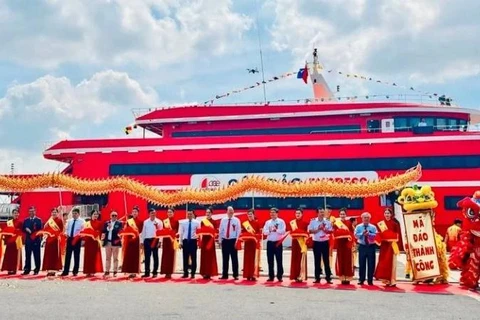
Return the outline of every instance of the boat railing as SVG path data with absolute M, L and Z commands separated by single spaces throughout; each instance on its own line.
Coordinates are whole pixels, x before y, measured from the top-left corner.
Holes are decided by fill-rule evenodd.
M 345 103 L 372 102 L 383 103 L 387 102 L 408 103 L 423 105 L 448 106 L 456 106 L 448 102 L 443 102 L 439 96 L 432 95 L 395 94 L 374 94 L 376 95 L 351 96 L 347 96 L 324 99 L 305 98 L 301 99 L 288 99 L 270 100 L 265 103 L 264 101 L 225 103 L 211 100 L 207 103 L 192 103 L 180 105 L 174 105 L 151 108 L 135 108 L 131 110 L 135 118 L 137 118 L 154 111 L 176 108 L 195 107 L 213 107 L 217 106 L 226 107 L 244 106 L 248 107 L 269 106 L 275 107 L 276 106 L 302 104 L 320 104 Z

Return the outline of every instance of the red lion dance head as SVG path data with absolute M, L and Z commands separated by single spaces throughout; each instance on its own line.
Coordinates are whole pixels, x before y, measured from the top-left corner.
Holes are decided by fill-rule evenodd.
M 472 198 L 467 197 L 458 202 L 457 206 L 461 208 L 466 219 L 464 222 L 463 229 L 471 232 L 471 234 L 477 237 L 480 237 L 480 191 L 476 191 Z
M 464 222 L 463 229 L 459 240 L 452 250 L 449 261 L 450 268 L 456 268 L 461 270 L 460 283 L 469 289 L 474 290 L 478 288 L 478 282 L 480 278 L 480 191 L 476 191 L 472 198 L 465 198 L 457 203 L 457 206 L 461 208 L 466 218 Z

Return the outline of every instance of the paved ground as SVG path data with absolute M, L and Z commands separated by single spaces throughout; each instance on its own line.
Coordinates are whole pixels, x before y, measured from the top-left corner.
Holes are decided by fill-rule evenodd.
M 480 294 L 470 292 L 459 288 L 457 284 L 437 286 L 422 285 L 414 286 L 406 281 L 399 284 L 397 289 L 385 289 L 379 282 L 374 286 L 340 286 L 337 281 L 332 285 L 323 284 L 315 285 L 311 280 L 305 284 L 292 284 L 287 279 L 282 283 L 267 284 L 264 276 L 256 283 L 229 280 L 225 281 L 215 280 L 209 282 L 202 279 L 192 280 L 181 280 L 177 274 L 172 281 L 159 278 L 145 281 L 138 278 L 132 282 L 121 275 L 116 278 L 102 279 L 101 275 L 88 279 L 83 276 L 63 278 L 46 279 L 44 275 L 24 277 L 8 277 L 3 273 L 0 277 L 0 319 L 25 319 L 34 317 L 38 319 L 213 319 L 233 320 L 248 318 L 253 319 L 369 319 L 478 319 L 480 314 Z M 400 255 L 397 269 L 399 278 L 403 278 L 405 255 Z M 289 271 L 290 251 L 284 250 L 284 263 L 287 275 Z M 313 258 L 309 252 L 309 274 L 313 274 Z M 450 281 L 455 282 L 458 278 L 458 272 L 453 272 Z M 266 270 L 265 253 L 262 257 L 262 267 Z M 181 258 L 177 256 L 177 267 L 181 266 Z M 222 257 L 217 251 L 217 258 Z
M 252 286 L 235 284 L 231 282 L 219 283 L 205 283 L 204 280 L 148 283 L 124 281 L 120 282 L 52 280 L 0 280 L 0 307 L 2 319 L 181 319 L 276 319 L 383 319 L 479 319 L 480 302 L 466 295 L 402 293 L 384 292 L 378 290 L 356 289 L 340 290 L 336 287 L 325 288 L 326 286 L 309 287 L 269 286 L 259 283 Z

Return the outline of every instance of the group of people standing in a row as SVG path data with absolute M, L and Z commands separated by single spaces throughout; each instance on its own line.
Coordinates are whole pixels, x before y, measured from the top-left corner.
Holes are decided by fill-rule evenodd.
M 183 278 L 195 278 L 197 271 L 197 252 L 200 247 L 200 274 L 205 280 L 218 275 L 215 241 L 220 244 L 222 255 L 221 279 L 228 279 L 230 260 L 232 264 L 232 276 L 236 281 L 239 276 L 238 250 L 244 247 L 243 278 L 253 281 L 259 277 L 262 239 L 266 239 L 268 270 L 268 281 L 283 281 L 283 242 L 287 236 L 292 236 L 290 279 L 298 282 L 307 281 L 307 249 L 313 247 L 314 261 L 314 283 L 319 283 L 323 273 L 328 284 L 333 282 L 331 266 L 333 249 L 337 250 L 334 272 L 343 284 L 349 284 L 354 275 L 354 264 L 356 249 L 358 244 L 359 284 L 373 284 L 374 277 L 391 287 L 396 283 L 396 256 L 398 252 L 397 242 L 400 238 L 400 227 L 389 208 L 384 211 L 384 220 L 375 225 L 370 223 L 371 215 L 366 212 L 361 215 L 362 222 L 357 225 L 347 218 L 346 209 L 340 209 L 339 218 L 332 217 L 330 208 L 318 208 L 317 217 L 309 221 L 304 220 L 302 209 L 296 210 L 294 219 L 288 223 L 278 217 L 278 208 L 270 209 L 271 218 L 262 227 L 255 217 L 254 210 L 249 210 L 244 221 L 235 216 L 233 207 L 228 207 L 226 216 L 219 221 L 212 218 L 213 209 L 207 209 L 205 218 L 198 222 L 193 211 L 187 211 L 187 220 L 180 222 L 176 219 L 174 209 L 168 209 L 166 220 L 157 219 L 157 211 L 149 210 L 149 218 L 143 221 L 139 219 L 139 208 L 135 206 L 124 224 L 115 211 L 111 212 L 108 222 L 100 222 L 98 212 L 93 210 L 90 221 L 81 220 L 79 209 L 73 209 L 71 218 L 65 221 L 54 208 L 48 221 L 43 225 L 32 206 L 29 210 L 29 218 L 20 222 L 18 211 L 14 211 L 12 219 L 0 234 L 6 245 L 1 270 L 13 275 L 21 269 L 21 257 L 22 237 L 25 237 L 25 264 L 23 275 L 31 272 L 31 256 L 33 252 L 35 263 L 34 275 L 39 273 L 41 264 L 40 253 L 41 241 L 45 239 L 45 249 L 42 268 L 50 277 L 63 268 L 62 277 L 69 274 L 72 255 L 74 259 L 73 276 L 77 275 L 79 271 L 81 244 L 84 240 L 84 260 L 83 273 L 89 276 L 102 272 L 108 277 L 112 271 L 114 276 L 119 272 L 119 257 L 122 252 L 121 272 L 133 278 L 141 272 L 142 250 L 144 258 L 144 277 L 156 277 L 159 273 L 170 279 L 175 270 L 177 249 L 183 249 Z M 101 246 L 105 247 L 106 257 L 104 270 L 101 255 Z M 376 266 L 376 244 L 380 244 L 380 257 Z M 159 257 L 160 248 L 162 253 L 160 262 Z

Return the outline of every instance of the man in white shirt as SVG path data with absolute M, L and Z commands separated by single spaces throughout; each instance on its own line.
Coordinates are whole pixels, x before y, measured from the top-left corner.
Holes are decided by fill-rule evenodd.
M 221 279 L 225 280 L 228 279 L 229 259 L 230 257 L 232 261 L 232 272 L 234 280 L 238 280 L 239 273 L 238 256 L 238 252 L 236 248 L 236 242 L 240 236 L 241 230 L 241 225 L 240 220 L 236 217 L 234 217 L 234 209 L 230 205 L 227 209 L 227 217 L 223 218 L 220 223 L 219 232 L 219 243 L 221 247 L 222 251 L 222 275 Z
M 144 247 L 144 266 L 145 272 L 142 278 L 150 277 L 150 259 L 153 254 L 153 269 L 152 276 L 153 278 L 157 277 L 159 264 L 158 252 L 159 242 L 156 236 L 157 230 L 163 229 L 163 224 L 161 220 L 156 217 L 156 209 L 150 209 L 149 214 L 149 219 L 145 220 L 143 224 L 143 228 L 140 235 L 141 239 L 141 243 L 143 243 Z
M 183 250 L 183 266 L 184 274 L 181 278 L 188 278 L 188 269 L 191 268 L 191 279 L 194 279 L 197 267 L 197 234 L 196 232 L 199 227 L 200 229 L 200 222 L 194 219 L 194 211 L 190 209 L 187 213 L 187 221 L 181 223 L 179 230 L 179 235 L 181 242 L 180 246 Z M 189 267 L 189 259 L 191 259 L 191 264 Z
M 325 270 L 326 279 L 327 283 L 332 284 L 331 278 L 332 274 L 331 273 L 329 257 L 329 243 L 330 235 L 333 231 L 333 228 L 331 222 L 325 218 L 325 210 L 321 207 L 318 211 L 318 217 L 310 222 L 308 229 L 309 233 L 313 235 L 313 249 L 314 257 L 315 279 L 314 283 L 320 283 L 321 267 L 321 263 L 322 257 Z
M 81 240 L 78 240 L 74 245 L 73 241 L 75 237 L 83 230 L 85 222 L 84 220 L 80 218 L 80 212 L 78 208 L 74 208 L 72 211 L 72 218 L 67 221 L 67 226 L 65 230 L 67 238 L 67 246 L 66 250 L 65 263 L 63 272 L 60 276 L 66 276 L 69 274 L 71 258 L 73 251 L 74 259 L 74 266 L 72 272 L 73 276 L 77 276 L 79 268 L 81 244 Z
M 284 221 L 278 217 L 278 208 L 271 208 L 270 213 L 271 219 L 266 222 L 263 229 L 263 234 L 267 236 L 267 257 L 269 272 L 269 277 L 267 281 L 272 282 L 274 279 L 275 274 L 274 271 L 274 259 L 276 260 L 277 266 L 277 278 L 279 282 L 282 282 L 283 272 L 284 274 L 283 265 L 283 248 L 282 241 L 284 236 L 286 232 L 286 225 Z

